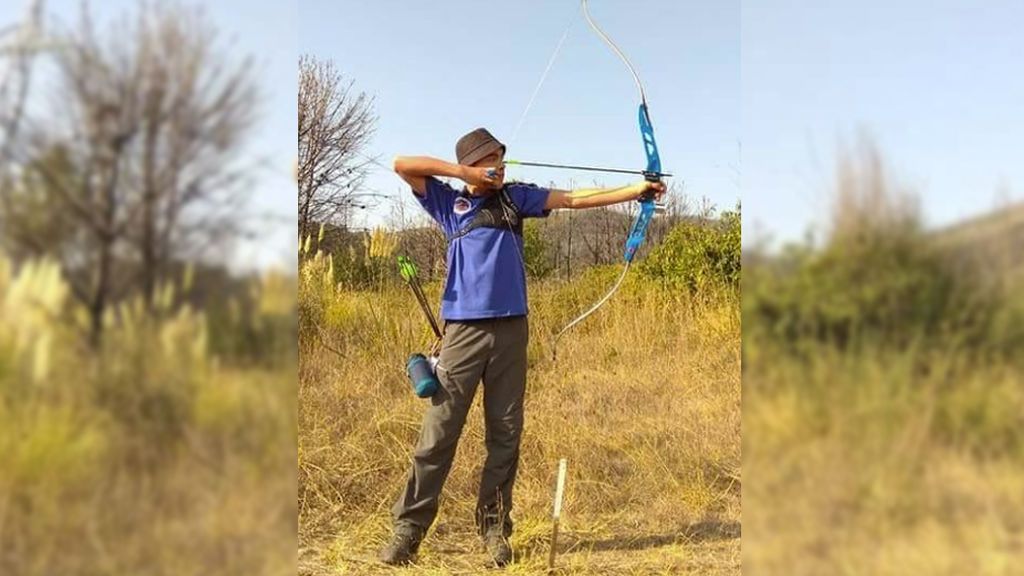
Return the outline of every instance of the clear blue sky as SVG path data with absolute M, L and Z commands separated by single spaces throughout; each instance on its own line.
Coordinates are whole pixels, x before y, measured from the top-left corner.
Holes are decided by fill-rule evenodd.
M 920 193 L 926 219 L 933 227 L 996 208 L 999 187 L 1009 192 L 1003 200 L 1024 200 L 1024 32 L 1024 3 L 1018 0 L 962 1 L 839 1 L 762 0 L 744 3 L 742 11 L 742 77 L 744 240 L 752 240 L 755 230 L 771 232 L 778 239 L 797 239 L 826 213 L 837 151 L 843 143 L 852 144 L 860 130 L 872 133 L 897 176 Z
M 745 240 L 761 229 L 781 239 L 796 239 L 825 213 L 838 146 L 853 142 L 861 129 L 873 134 L 900 178 L 921 192 L 927 221 L 938 226 L 993 209 L 999 199 L 1024 200 L 1024 75 L 1019 62 L 1024 51 L 1024 3 L 1008 0 L 975 3 L 947 0 L 923 2 L 761 0 L 750 2 L 678 2 L 591 0 L 594 15 L 631 58 L 645 83 L 665 167 L 686 181 L 686 193 L 727 208 L 743 194 Z M 301 51 L 332 59 L 357 87 L 376 96 L 380 122 L 370 151 L 386 160 L 396 154 L 428 154 L 450 158 L 458 135 L 482 124 L 501 137 L 508 140 L 552 52 L 570 20 L 576 22 L 509 155 L 523 159 L 639 167 L 644 163 L 635 120 L 636 91 L 623 66 L 583 23 L 577 1 L 524 1 L 497 7 L 467 0 L 426 3 L 391 0 L 351 3 L 322 0 L 288 2 L 221 0 L 206 8 L 238 54 L 252 53 L 259 63 L 259 82 L 265 96 L 262 121 L 251 144 L 251 157 L 263 160 L 251 192 L 254 209 L 281 217 L 243 257 L 261 265 L 295 262 L 294 193 L 290 165 L 295 156 L 295 60 Z M 517 176 L 544 184 L 590 184 L 589 174 L 519 169 Z M 367 182 L 370 187 L 394 195 L 401 187 L 396 177 L 381 169 Z M 68 22 L 77 11 L 78 0 L 48 0 L 48 12 Z M 109 16 L 135 4 L 135 0 L 93 2 L 100 15 Z M 24 2 L 0 3 L 0 23 L 22 16 Z M 608 185 L 624 181 L 615 176 L 599 177 Z M 366 223 L 382 221 L 376 213 Z
M 277 265 L 294 271 L 297 254 L 296 189 L 292 174 L 296 151 L 296 71 L 298 27 L 296 3 L 270 0 L 218 0 L 201 4 L 220 34 L 221 50 L 232 58 L 252 57 L 255 63 L 254 77 L 262 97 L 259 118 L 244 154 L 254 167 L 251 177 L 252 186 L 246 191 L 257 239 L 243 243 L 233 251 L 232 265 L 244 269 L 265 268 Z M 141 0 L 103 0 L 88 3 L 101 29 L 112 19 L 133 11 Z M 80 13 L 81 0 L 45 0 L 45 7 L 49 22 L 56 20 L 66 27 L 75 24 Z M 6 0 L 0 4 L 0 28 L 23 18 L 29 4 L 28 0 Z
M 425 154 L 452 160 L 456 138 L 475 127 L 485 126 L 510 146 L 508 158 L 643 169 L 645 160 L 636 117 L 639 95 L 626 68 L 586 25 L 577 0 L 536 0 L 497 4 L 466 0 L 438 2 L 302 0 L 299 4 L 299 51 L 332 60 L 357 88 L 375 96 L 379 121 L 370 152 L 388 163 L 395 154 Z M 705 197 L 722 209 L 732 208 L 739 198 L 740 113 L 739 106 L 739 1 L 693 2 L 591 0 L 591 14 L 634 63 L 644 83 L 664 168 L 685 181 L 685 194 L 696 198 Z M 592 184 L 594 176 L 587 173 L 510 168 L 510 175 L 541 184 Z M 515 142 L 508 141 L 549 59 L 571 20 L 575 22 Z M 409 195 L 397 177 L 381 168 L 368 180 L 368 187 L 400 198 Z M 394 203 L 391 199 L 362 223 L 377 224 Z M 602 184 L 615 185 L 630 181 L 630 176 L 598 175 Z

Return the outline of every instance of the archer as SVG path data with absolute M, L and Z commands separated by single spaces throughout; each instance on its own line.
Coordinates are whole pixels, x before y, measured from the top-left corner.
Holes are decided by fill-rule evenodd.
M 566 191 L 504 181 L 504 145 L 481 127 L 461 137 L 456 144 L 457 164 L 430 157 L 396 157 L 393 170 L 410 186 L 418 202 L 441 227 L 448 239 L 447 276 L 442 298 L 443 339 L 436 374 L 441 384 L 424 416 L 406 485 L 392 509 L 395 537 L 381 553 L 382 562 L 401 565 L 412 561 L 437 514 L 440 493 L 453 463 L 456 447 L 479 382 L 483 381 L 487 455 L 482 474 L 476 510 L 476 526 L 495 565 L 504 566 L 513 559 L 509 540 L 513 525 L 510 515 L 523 426 L 523 405 L 527 371 L 528 316 L 522 229 L 524 219 L 547 217 L 553 209 L 581 209 L 613 205 L 654 195 L 658 199 L 666 190 L 661 181 L 643 181 L 619 188 Z M 459 178 L 466 185 L 459 191 L 437 177 Z

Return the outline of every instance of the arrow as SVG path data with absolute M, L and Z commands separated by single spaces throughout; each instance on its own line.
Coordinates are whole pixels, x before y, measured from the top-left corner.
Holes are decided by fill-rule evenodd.
M 409 257 L 402 255 L 397 257 L 400 274 L 409 285 L 428 320 L 434 333 L 439 341 L 442 337 L 442 333 L 420 284 L 417 274 L 417 268 Z
M 650 176 L 659 177 L 657 178 L 674 176 L 669 173 L 641 170 L 632 170 L 612 168 L 597 167 L 574 165 L 568 165 L 547 163 L 531 162 L 515 160 L 505 160 L 504 165 L 521 166 L 526 166 L 591 171 L 615 173 L 633 174 L 642 175 L 646 177 Z

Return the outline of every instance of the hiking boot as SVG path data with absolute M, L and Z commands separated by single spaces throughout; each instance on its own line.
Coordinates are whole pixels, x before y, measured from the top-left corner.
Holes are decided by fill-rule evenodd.
M 412 562 L 416 556 L 421 542 L 423 538 L 423 531 L 414 528 L 402 527 L 395 530 L 392 540 L 380 553 L 379 559 L 384 563 L 391 565 L 403 565 Z
M 503 567 L 511 563 L 513 555 L 512 550 L 508 539 L 499 528 L 487 532 L 484 537 L 484 544 L 487 552 L 496 567 Z

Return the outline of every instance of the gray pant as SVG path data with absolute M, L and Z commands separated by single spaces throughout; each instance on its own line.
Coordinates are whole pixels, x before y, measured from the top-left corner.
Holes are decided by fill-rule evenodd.
M 519 317 L 446 323 L 437 374 L 442 385 L 433 397 L 424 417 L 406 487 L 392 509 L 396 529 L 428 529 L 436 517 L 441 490 L 451 468 L 458 441 L 479 382 L 483 381 L 483 402 L 485 418 L 487 456 L 482 474 L 476 513 L 476 522 L 481 534 L 498 525 L 507 537 L 513 527 L 509 515 L 512 505 L 512 490 L 517 470 L 523 422 L 523 403 L 526 379 L 528 331 L 527 317 Z

